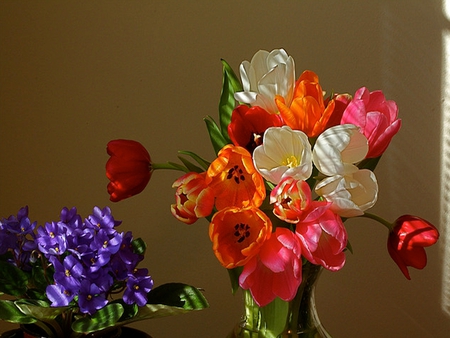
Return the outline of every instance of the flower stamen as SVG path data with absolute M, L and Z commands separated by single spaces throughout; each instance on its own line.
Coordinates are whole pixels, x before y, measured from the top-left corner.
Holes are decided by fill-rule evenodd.
M 248 224 L 240 223 L 238 224 L 236 224 L 234 228 L 235 229 L 234 236 L 238 237 L 237 243 L 242 243 L 246 238 L 250 236 L 250 227 Z

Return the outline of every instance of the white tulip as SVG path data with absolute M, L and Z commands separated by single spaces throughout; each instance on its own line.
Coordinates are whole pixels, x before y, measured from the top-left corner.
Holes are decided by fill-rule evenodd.
M 353 164 L 364 159 L 368 151 L 368 145 L 367 138 L 360 132 L 358 127 L 352 124 L 336 125 L 328 129 L 318 136 L 313 151 L 313 161 L 318 170 L 323 174 L 327 176 L 351 174 L 359 169 Z
M 235 93 L 235 98 L 237 101 L 249 104 L 253 106 L 259 106 L 271 113 L 278 113 L 278 109 L 275 103 L 275 96 L 280 95 L 285 99 L 286 105 L 289 106 L 292 100 L 295 84 L 295 66 L 293 58 L 286 53 L 284 49 L 276 49 L 270 52 L 263 50 L 258 51 L 251 60 L 251 62 L 243 61 L 240 66 L 240 73 L 244 91 Z
M 343 217 L 352 217 L 362 215 L 364 211 L 370 208 L 376 203 L 378 194 L 378 184 L 374 173 L 367 169 L 362 169 L 347 175 L 335 175 L 324 179 L 317 184 L 315 188 L 316 193 L 332 203 L 330 209 L 336 213 Z
M 263 144 L 255 148 L 253 155 L 253 160 L 255 167 L 262 176 L 267 180 L 273 183 L 277 184 L 285 177 L 289 176 L 296 180 L 306 180 L 311 176 L 312 170 L 312 159 L 311 146 L 305 132 L 294 130 L 287 126 L 282 127 L 271 127 L 266 130 L 263 137 Z

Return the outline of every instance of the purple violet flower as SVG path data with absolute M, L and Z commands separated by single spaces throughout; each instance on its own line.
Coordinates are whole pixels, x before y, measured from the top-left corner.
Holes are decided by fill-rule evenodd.
M 123 297 L 124 302 L 128 304 L 133 304 L 135 303 L 139 306 L 144 306 L 147 302 L 147 295 L 153 287 L 153 281 L 151 277 L 147 275 L 149 271 L 146 269 L 140 269 L 134 274 L 130 274 L 127 282 L 127 286 L 124 292 Z
M 52 302 L 50 306 L 55 307 L 67 306 L 74 298 L 75 294 L 69 290 L 65 289 L 62 285 L 56 284 L 52 284 L 54 285 L 48 285 L 46 289 L 46 294 L 48 299 Z
M 49 258 L 54 267 L 55 271 L 53 276 L 55 283 L 60 285 L 64 287 L 64 289 L 68 290 L 76 294 L 80 288 L 82 278 L 85 272 L 83 267 L 80 261 L 75 257 L 71 255 L 65 257 L 62 264 L 55 255 Z
M 101 292 L 100 288 L 94 283 L 87 280 L 82 281 L 80 290 L 78 296 L 78 303 L 81 313 L 88 313 L 91 315 L 97 311 L 105 306 L 108 302 L 106 298 L 105 299 L 105 294 Z
M 146 305 L 147 295 L 153 286 L 153 280 L 148 274 L 148 269 L 136 269 L 137 264 L 143 260 L 143 255 L 135 253 L 132 245 L 133 237 L 131 232 L 119 233 L 114 228 L 122 223 L 114 219 L 108 206 L 102 209 L 94 207 L 92 214 L 83 221 L 76 208 L 69 209 L 65 207 L 61 210 L 59 221 L 46 223 L 36 229 L 36 222 L 31 223 L 28 217 L 28 206 L 19 210 L 17 216 L 11 216 L 7 219 L 0 219 L 0 255 L 12 253 L 8 261 L 25 271 L 31 271 L 34 266 L 47 271 L 54 271 L 46 277 L 53 279 L 53 284 L 45 286 L 45 290 L 52 307 L 58 307 L 67 306 L 71 303 L 79 307 L 80 311 L 91 315 L 108 304 L 107 297 L 124 286 L 123 300 L 128 304 Z M 47 261 L 43 260 L 44 265 L 40 267 L 41 260 L 44 256 Z M 49 262 L 53 269 L 46 269 Z
M 38 246 L 39 250 L 46 255 L 61 255 L 65 253 L 67 246 L 66 237 L 65 233 L 67 229 L 59 223 L 52 222 L 50 223 L 46 223 L 44 227 L 40 227 L 36 230 L 38 235 L 36 239 Z
M 103 229 L 108 233 L 115 231 L 113 228 L 121 224 L 121 221 L 115 221 L 113 216 L 112 216 L 110 208 L 108 207 L 101 209 L 97 207 L 94 207 L 93 212 L 85 221 L 86 227 L 92 228 L 96 230 Z

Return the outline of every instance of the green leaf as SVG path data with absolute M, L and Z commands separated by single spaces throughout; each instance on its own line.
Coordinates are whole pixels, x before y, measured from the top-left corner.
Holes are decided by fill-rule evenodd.
M 243 269 L 242 267 L 238 267 L 231 269 L 227 269 L 229 276 L 231 284 L 232 292 L 234 295 L 239 288 L 239 277 Z
M 136 238 L 138 239 L 134 239 L 131 243 L 134 253 L 141 255 L 143 255 L 144 254 L 146 249 L 146 245 L 145 241 L 140 238 Z
M 378 163 L 381 158 L 381 156 L 380 156 L 376 158 L 371 158 L 365 159 L 358 164 L 358 168 L 361 169 L 368 169 L 372 171 L 374 171 Z
M 21 296 L 25 294 L 27 290 L 28 279 L 28 275 L 23 271 L 11 264 L 0 260 L 0 291 L 13 296 Z
M 200 173 L 204 171 L 203 169 L 190 162 L 190 161 L 180 156 L 178 156 L 178 157 L 182 163 L 183 161 L 183 163 L 190 172 L 195 172 Z
M 352 255 L 354 253 L 353 250 L 352 246 L 349 240 L 348 239 L 347 243 L 346 249 L 348 249 Z
M 285 328 L 286 320 L 289 310 L 289 302 L 284 301 L 277 297 L 272 302 L 265 306 L 261 308 L 262 319 L 261 320 L 266 323 L 265 330 L 267 331 L 264 337 L 267 338 L 274 338 L 279 337 Z
M 116 325 L 125 325 L 136 321 L 182 314 L 195 310 L 200 310 L 209 307 L 209 304 L 199 289 L 182 283 L 168 283 L 152 289 L 148 294 L 148 302 L 145 306 L 137 308 L 137 314 L 132 312 L 136 310 L 136 308 L 128 308 L 124 306 L 125 310 L 123 315 L 117 323 Z
M 188 310 L 198 310 L 210 307 L 206 299 L 198 288 L 181 283 L 167 283 L 151 290 L 148 294 L 148 304 L 160 304 L 178 307 Z
M 205 123 L 206 123 L 211 142 L 215 151 L 216 155 L 226 144 L 230 143 L 225 139 L 216 123 L 215 122 L 210 116 L 208 116 L 204 118 Z
M 179 151 L 178 153 L 192 157 L 203 169 L 207 170 L 210 164 L 210 162 L 204 159 L 198 155 L 190 151 Z
M 219 103 L 219 110 L 220 130 L 225 140 L 229 143 L 230 141 L 228 134 L 228 126 L 230 122 L 232 112 L 236 106 L 236 101 L 234 97 L 234 93 L 238 91 L 242 91 L 242 86 L 239 80 L 233 70 L 225 60 L 221 60 L 223 67 L 223 81 L 222 90 Z
M 40 300 L 35 300 L 21 299 L 14 302 L 16 306 L 23 314 L 30 316 L 40 320 L 48 320 L 56 318 L 58 315 L 67 310 L 67 307 L 49 307 L 49 304 L 47 302 Z
M 190 172 L 189 171 L 189 169 L 184 166 L 174 162 L 170 162 L 170 161 L 166 163 L 173 167 L 173 169 L 174 169 L 185 172 L 186 173 Z
M 36 322 L 36 319 L 29 316 L 20 311 L 18 307 L 14 303 L 14 301 L 4 300 L 0 300 L 0 319 L 6 321 L 14 323 L 25 324 L 30 324 Z
M 139 307 L 135 304 L 131 304 L 131 305 L 124 303 L 124 301 L 122 299 L 115 301 L 121 304 L 124 310 L 124 311 L 119 321 L 125 321 L 130 319 L 136 316 L 139 310 Z
M 72 323 L 72 328 L 75 332 L 82 333 L 88 333 L 105 329 L 109 327 L 115 326 L 117 322 L 121 317 L 124 311 L 124 309 L 122 305 L 118 303 L 110 303 L 103 308 L 98 311 L 91 316 L 83 317 L 77 320 Z
M 32 267 L 32 280 L 33 284 L 37 289 L 43 291 L 41 292 L 45 292 L 45 290 L 48 284 L 48 281 L 46 277 L 46 273 L 43 268 L 42 265 L 37 265 Z M 52 274 L 53 276 L 53 271 Z

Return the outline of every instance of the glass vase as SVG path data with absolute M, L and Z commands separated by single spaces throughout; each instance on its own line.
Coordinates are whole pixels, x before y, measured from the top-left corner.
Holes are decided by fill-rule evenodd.
M 321 323 L 316 309 L 315 300 L 315 287 L 322 270 L 321 266 L 315 265 L 307 262 L 303 265 L 302 272 L 302 282 L 298 290 L 295 298 L 289 302 L 282 301 L 281 299 L 277 298 L 265 307 L 259 307 L 254 301 L 248 290 L 243 290 L 244 308 L 244 314 L 241 321 L 234 328 L 227 338 L 273 338 L 278 337 L 289 338 L 331 338 L 331 336 L 325 329 Z

